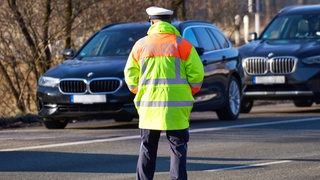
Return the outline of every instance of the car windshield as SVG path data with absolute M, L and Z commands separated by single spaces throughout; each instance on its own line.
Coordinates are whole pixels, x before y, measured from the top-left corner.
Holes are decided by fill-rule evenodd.
M 81 50 L 78 54 L 77 57 L 78 59 L 87 60 L 104 57 L 111 56 L 128 56 L 135 42 L 139 39 L 146 35 L 146 30 L 140 29 L 135 30 L 133 29 L 126 29 L 128 30 L 106 31 L 102 31 L 100 32 L 91 39 Z
M 281 16 L 276 18 L 268 27 L 261 36 L 262 39 L 272 39 L 276 40 L 281 39 L 319 39 L 320 37 L 320 14 L 311 14 L 309 15 L 299 15 Z

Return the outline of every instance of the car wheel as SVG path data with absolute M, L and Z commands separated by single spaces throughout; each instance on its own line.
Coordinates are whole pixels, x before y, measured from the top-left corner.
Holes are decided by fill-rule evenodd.
M 241 103 L 241 107 L 240 112 L 243 113 L 249 113 L 251 110 L 253 106 L 253 100 L 243 100 Z
M 59 120 L 45 119 L 44 122 L 45 127 L 48 129 L 63 129 L 67 126 L 68 122 L 68 120 Z
M 295 100 L 293 101 L 295 106 L 298 107 L 311 107 L 313 103 L 313 101 L 311 100 Z
M 231 77 L 228 87 L 228 92 L 226 98 L 225 107 L 222 108 L 216 111 L 217 115 L 220 120 L 234 120 L 238 118 L 240 111 L 240 105 L 241 101 L 240 88 L 239 84 L 236 78 L 235 77 Z

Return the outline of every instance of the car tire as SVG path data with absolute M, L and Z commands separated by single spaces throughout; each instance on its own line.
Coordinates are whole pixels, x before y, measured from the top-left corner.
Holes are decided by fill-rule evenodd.
M 220 120 L 233 120 L 237 119 L 240 113 L 241 96 L 240 92 L 240 88 L 238 80 L 234 77 L 231 77 L 231 78 L 228 85 L 228 90 L 227 90 L 225 106 L 222 108 L 216 111 L 217 115 Z
M 67 126 L 68 122 L 68 120 L 59 120 L 45 119 L 44 122 L 45 127 L 48 129 L 63 129 Z
M 311 100 L 294 100 L 293 102 L 296 107 L 311 107 L 313 103 L 313 101 Z
M 254 101 L 252 100 L 244 100 L 241 102 L 241 106 L 240 113 L 249 113 L 251 110 L 253 106 Z

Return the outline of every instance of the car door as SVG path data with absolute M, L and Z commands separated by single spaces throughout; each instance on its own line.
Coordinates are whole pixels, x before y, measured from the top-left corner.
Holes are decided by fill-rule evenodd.
M 221 37 L 214 37 L 218 35 L 213 33 L 214 30 L 209 26 L 195 26 L 185 29 L 183 34 L 184 38 L 191 42 L 195 47 L 203 49 L 204 51 L 200 56 L 204 66 L 205 73 L 205 77 L 201 91 L 199 92 L 197 96 L 205 96 L 209 97 L 214 101 L 213 105 L 218 104 L 224 104 L 224 94 L 228 85 L 228 78 L 230 71 L 228 66 L 230 66 L 228 61 L 233 54 L 226 49 L 229 48 L 228 40 L 221 44 Z

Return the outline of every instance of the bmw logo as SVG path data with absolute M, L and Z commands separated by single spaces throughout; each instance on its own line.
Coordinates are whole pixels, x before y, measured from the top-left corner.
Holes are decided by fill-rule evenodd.
M 272 58 L 270 57 L 274 56 L 274 52 L 273 54 L 272 52 L 268 54 L 268 58 Z
M 89 72 L 87 75 L 88 78 L 90 78 L 95 74 L 93 72 Z

